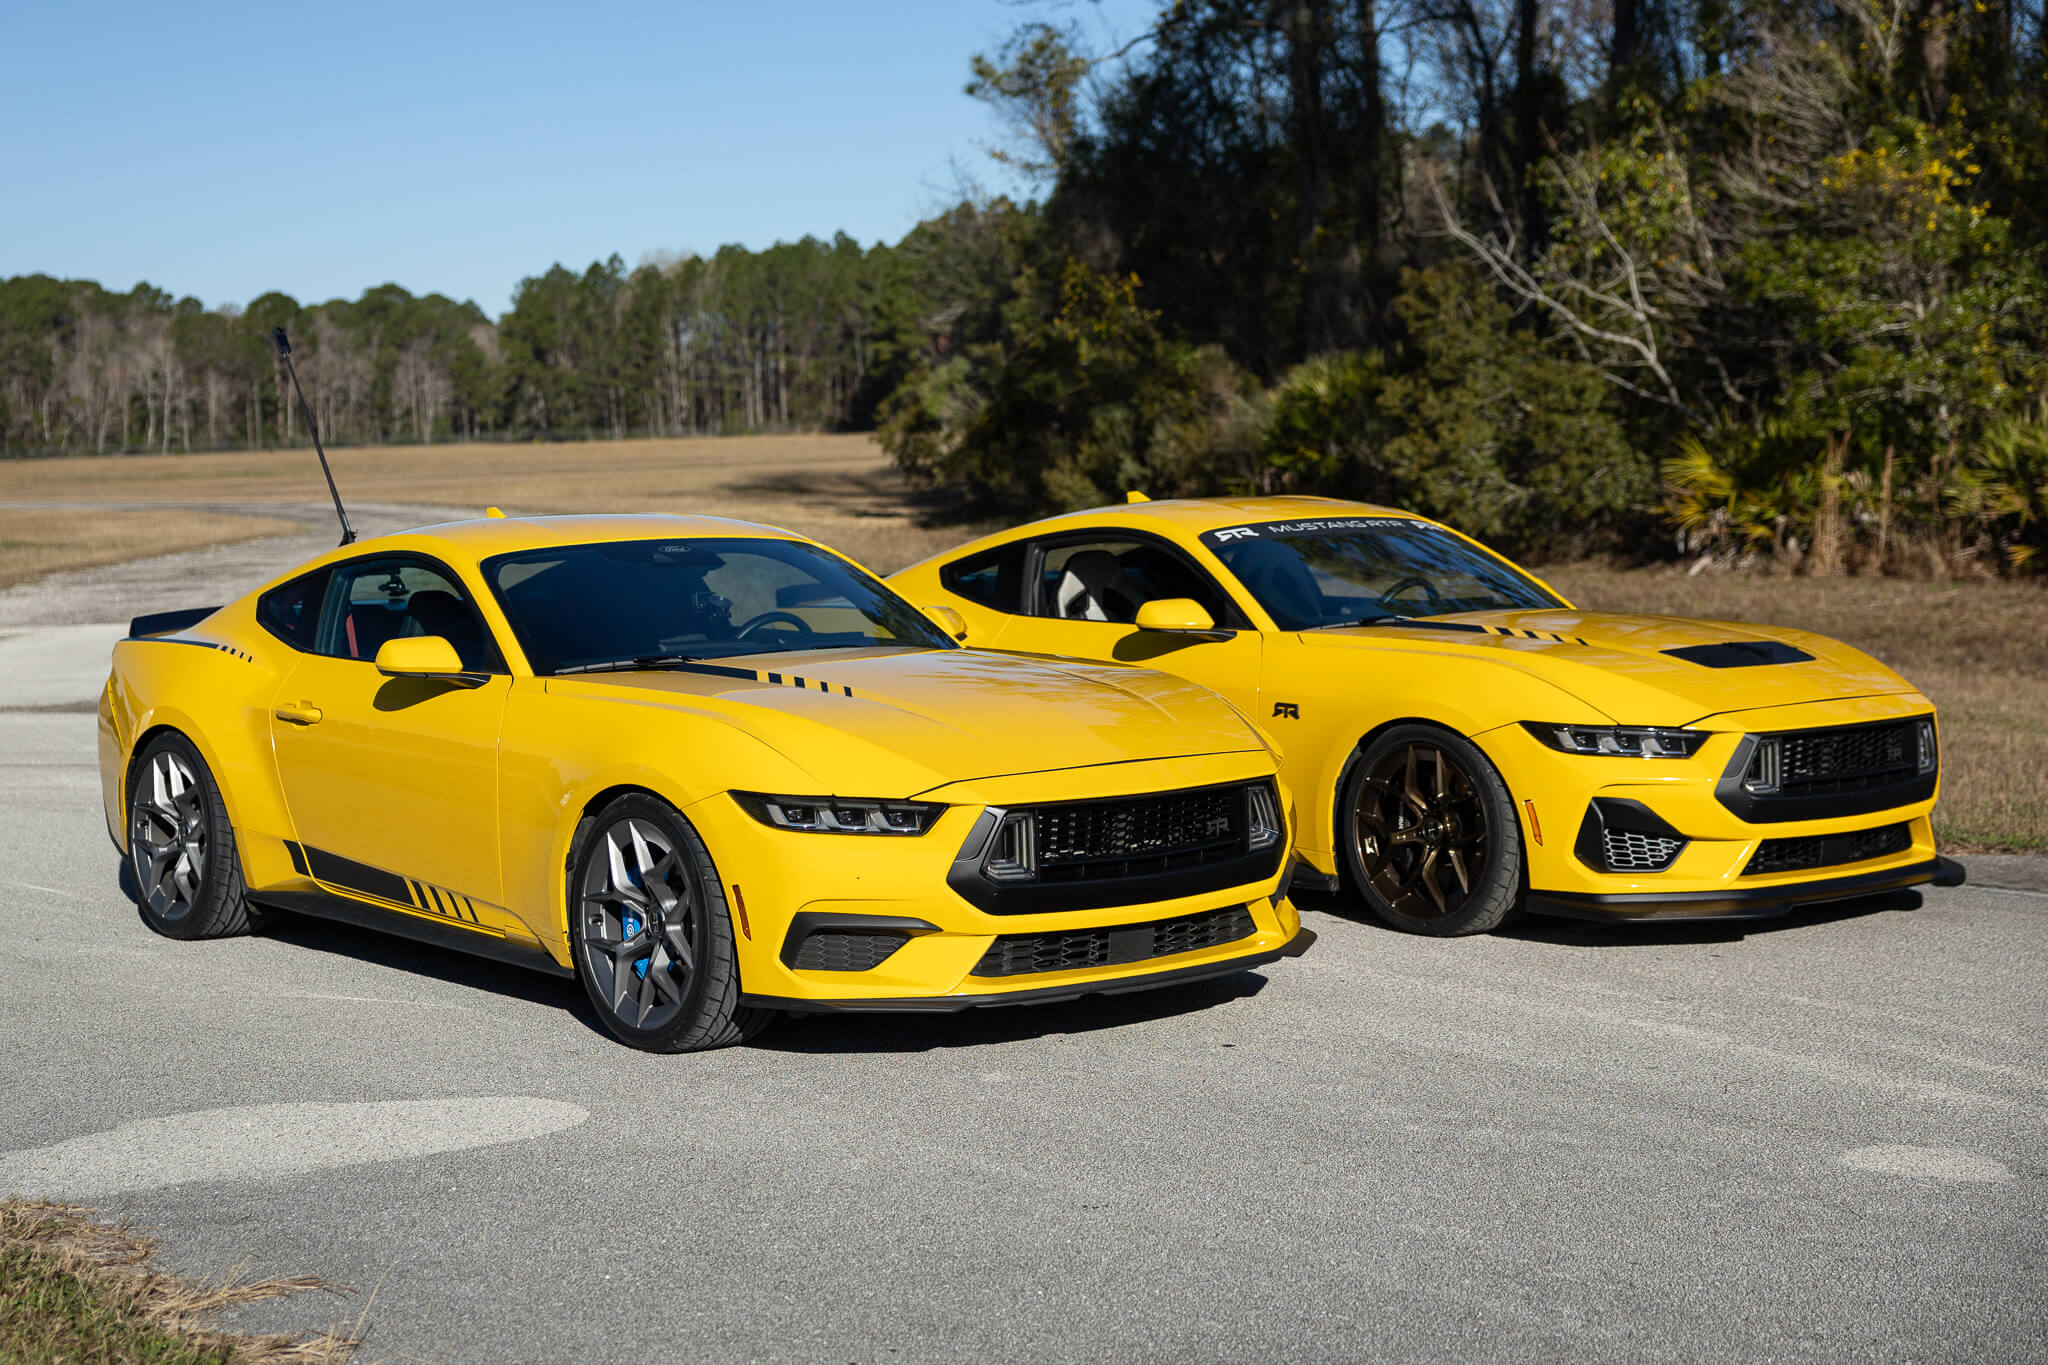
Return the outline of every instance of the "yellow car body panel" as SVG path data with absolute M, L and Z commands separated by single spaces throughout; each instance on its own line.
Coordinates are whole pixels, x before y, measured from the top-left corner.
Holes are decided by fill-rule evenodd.
M 1253 876 L 1176 895 L 1118 897 L 1114 885 L 1096 886 L 1085 908 L 991 914 L 947 881 L 985 809 L 1148 797 L 1200 787 L 1272 783 L 1285 821 L 1293 809 L 1261 731 L 1221 699 L 1173 675 L 1074 661 L 1042 665 L 972 649 L 778 650 L 691 668 L 537 676 L 480 566 L 497 553 L 618 541 L 763 538 L 816 545 L 783 531 L 710 517 L 563 517 L 460 522 L 354 543 L 313 559 L 191 624 L 118 642 L 99 710 L 100 767 L 109 831 L 126 850 L 130 772 L 143 743 L 168 728 L 191 740 L 219 784 L 252 900 L 298 910 L 335 900 L 393 917 L 386 927 L 538 967 L 573 971 L 567 868 L 580 821 L 621 791 L 651 792 L 683 814 L 703 837 L 730 897 L 744 998 L 783 1008 L 944 1008 L 1020 995 L 1049 998 L 1199 976 L 1300 951 L 1311 940 L 1284 894 L 1289 830 Z M 392 555 L 422 556 L 452 575 L 481 614 L 505 667 L 458 683 L 382 675 L 371 661 L 302 651 L 265 627 L 257 612 L 263 595 L 326 566 Z M 1138 925 L 1241 906 L 1255 926 L 1248 936 L 1190 951 L 1087 968 L 985 978 L 972 971 L 996 937 Z M 732 791 L 934 802 L 948 809 L 916 837 L 861 837 L 773 828 L 741 807 Z M 929 926 L 871 972 L 813 971 L 788 965 L 786 947 L 796 915 L 911 917 Z
M 1903 870 L 1938 877 L 1929 819 L 1938 790 L 1878 811 L 1816 819 L 1749 821 L 1718 799 L 1715 793 L 1743 736 L 1933 718 L 1934 706 L 1904 679 L 1865 653 L 1812 632 L 1673 617 L 1582 612 L 1536 578 L 1453 529 L 1395 509 L 1320 497 L 1140 501 L 1053 517 L 978 540 L 899 571 L 888 581 L 914 603 L 955 610 L 967 624 L 968 643 L 1031 655 L 1118 661 L 1174 673 L 1216 690 L 1272 734 L 1300 808 L 1297 855 L 1333 885 L 1340 868 L 1338 806 L 1349 767 L 1373 735 L 1405 720 L 1435 724 L 1471 739 L 1499 772 L 1521 814 L 1529 889 L 1540 908 L 1604 917 L 1774 912 L 1825 880 L 1850 872 L 1876 882 Z M 1556 608 L 1458 612 L 1394 624 L 1284 629 L 1213 549 L 1216 533 L 1251 524 L 1312 523 L 1332 519 L 1385 519 L 1445 532 L 1558 598 Z M 1241 620 L 1211 632 L 1151 631 L 1129 624 L 1037 614 L 1030 569 L 1016 610 L 954 590 L 947 571 L 1025 545 L 1036 563 L 1058 546 L 1122 539 L 1168 547 Z M 1690 840 L 1673 865 L 1653 874 L 1626 875 L 1594 868 L 1575 854 L 1575 841 L 1595 797 L 1642 801 Z M 1894 853 L 1817 873 L 1746 874 L 1762 841 L 1824 836 L 1896 824 L 1909 825 L 1911 844 Z M 1660 727 L 1710 732 L 1701 750 L 1685 759 L 1573 754 L 1547 747 L 1523 724 Z M 1732 641 L 1773 641 L 1812 656 L 1794 667 L 1707 667 L 1666 652 Z

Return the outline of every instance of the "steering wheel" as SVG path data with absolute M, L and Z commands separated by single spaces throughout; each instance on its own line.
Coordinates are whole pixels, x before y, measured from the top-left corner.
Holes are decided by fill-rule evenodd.
M 810 625 L 801 618 L 789 612 L 772 610 L 752 617 L 736 629 L 735 638 L 748 640 L 757 629 L 775 625 L 794 627 L 805 638 L 812 637 L 815 633 Z
M 1400 580 L 1378 595 L 1377 601 L 1391 610 L 1395 605 L 1395 599 L 1410 589 L 1419 587 L 1424 590 L 1431 608 L 1438 611 L 1444 606 L 1444 599 L 1439 591 L 1430 580 L 1419 576 L 1410 576 Z

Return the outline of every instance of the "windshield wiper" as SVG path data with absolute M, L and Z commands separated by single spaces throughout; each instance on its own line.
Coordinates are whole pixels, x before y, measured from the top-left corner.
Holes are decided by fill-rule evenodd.
M 553 669 L 553 676 L 584 673 L 648 670 L 673 665 L 701 662 L 700 657 L 680 654 L 640 655 L 632 659 L 591 663 Z

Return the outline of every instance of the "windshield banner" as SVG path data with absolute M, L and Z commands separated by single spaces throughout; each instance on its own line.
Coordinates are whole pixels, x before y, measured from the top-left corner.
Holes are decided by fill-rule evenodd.
M 1239 542 L 1278 537 L 1337 534 L 1394 528 L 1430 529 L 1426 523 L 1408 517 L 1342 517 L 1338 518 L 1306 519 L 1252 524 L 1208 531 L 1201 534 L 1202 541 L 1212 548 L 1221 548 Z

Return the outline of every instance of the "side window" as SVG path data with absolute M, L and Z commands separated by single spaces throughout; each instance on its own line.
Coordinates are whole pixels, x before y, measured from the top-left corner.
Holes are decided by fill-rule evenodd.
M 450 640 L 466 670 L 505 673 L 504 663 L 469 595 L 442 569 L 417 559 L 386 557 L 356 561 L 334 568 L 335 581 L 321 625 L 316 652 L 332 657 L 370 661 L 389 639 L 414 636 L 439 636 Z
M 1045 546 L 1033 614 L 1051 618 L 1133 624 L 1138 608 L 1148 601 L 1170 598 L 1192 598 L 1220 623 L 1235 617 L 1213 584 L 1179 554 L 1149 541 L 1106 538 L 1081 542 L 1071 541 Z
M 315 647 L 315 639 L 320 613 L 331 571 L 324 568 L 273 589 L 258 599 L 257 618 L 262 626 L 295 649 L 311 652 Z
M 947 589 L 977 604 L 1008 613 L 1017 613 L 1023 594 L 1023 571 L 1027 545 L 1022 541 L 957 561 L 941 568 L 941 581 Z

